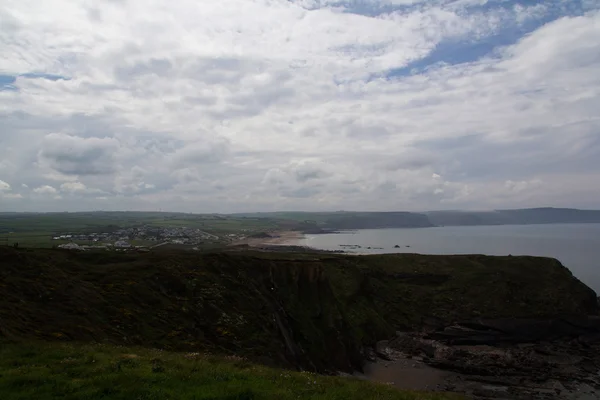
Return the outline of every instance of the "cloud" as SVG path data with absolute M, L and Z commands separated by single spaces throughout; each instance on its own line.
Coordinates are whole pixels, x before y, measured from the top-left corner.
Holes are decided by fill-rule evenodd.
M 34 193 L 44 195 L 54 195 L 58 193 L 58 192 L 54 187 L 47 185 L 43 185 L 45 186 L 41 186 L 34 189 L 33 190 Z
M 64 175 L 100 175 L 113 173 L 116 167 L 115 162 L 115 153 L 119 147 L 118 141 L 112 138 L 85 138 L 58 133 L 52 133 L 45 136 L 42 143 L 42 148 L 38 154 L 38 160 L 42 166 L 46 166 Z
M 6 199 L 10 199 L 14 200 L 17 199 L 21 199 L 25 197 L 22 194 L 18 193 L 4 193 L 2 197 Z
M 196 141 L 188 144 L 171 154 L 170 158 L 174 166 L 185 166 L 201 164 L 206 164 L 218 162 L 224 159 L 230 150 L 230 144 L 226 139 L 216 138 L 211 138 L 207 140 Z
M 13 210 L 168 209 L 201 212 L 290 209 L 377 209 L 504 208 L 542 205 L 600 207 L 600 144 L 597 111 L 600 94 L 600 5 L 593 1 L 539 2 L 448 0 L 273 0 L 223 0 L 218 2 L 117 0 L 96 4 L 59 0 L 49 0 L 32 7 L 25 1 L 0 7 L 0 172 L 3 181 L 19 186 L 24 200 L 10 203 Z M 45 187 L 55 189 L 42 196 Z
M 143 168 L 136 165 L 129 171 L 119 174 L 116 178 L 114 184 L 114 191 L 121 194 L 134 194 L 155 189 L 157 185 L 145 182 L 149 176 L 149 172 Z
M 11 186 L 6 182 L 2 180 L 0 180 L 0 192 L 9 191 L 11 190 Z
M 66 182 L 60 185 L 60 191 L 64 193 L 75 194 L 94 194 L 103 193 L 103 191 L 99 189 L 93 188 L 89 188 L 84 184 L 75 180 L 74 182 Z

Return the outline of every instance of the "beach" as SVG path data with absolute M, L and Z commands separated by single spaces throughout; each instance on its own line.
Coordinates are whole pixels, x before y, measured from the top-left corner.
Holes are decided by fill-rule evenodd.
M 275 231 L 269 233 L 270 237 L 253 238 L 251 237 L 246 238 L 235 243 L 235 245 L 247 245 L 251 247 L 256 247 L 284 245 L 297 245 L 304 237 L 304 233 L 297 231 Z

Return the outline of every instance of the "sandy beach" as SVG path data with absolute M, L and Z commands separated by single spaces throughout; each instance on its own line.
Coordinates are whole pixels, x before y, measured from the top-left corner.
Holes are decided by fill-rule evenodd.
M 304 238 L 304 233 L 297 231 L 275 231 L 268 234 L 272 237 L 258 238 L 247 238 L 239 241 L 234 244 L 237 245 L 247 245 L 253 247 L 271 246 L 282 245 L 297 245 L 300 240 Z

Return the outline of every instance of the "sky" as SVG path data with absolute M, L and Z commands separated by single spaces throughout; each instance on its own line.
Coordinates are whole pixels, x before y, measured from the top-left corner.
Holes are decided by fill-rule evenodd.
M 600 209 L 600 0 L 559 1 L 457 0 L 0 0 L 0 211 L 152 210 L 217 213 L 287 210 L 393 210 L 488 209 L 550 206 Z

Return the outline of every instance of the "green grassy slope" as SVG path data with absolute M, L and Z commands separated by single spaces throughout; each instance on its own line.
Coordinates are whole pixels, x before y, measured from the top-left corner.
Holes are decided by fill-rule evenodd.
M 402 392 L 386 386 L 348 378 L 341 378 L 273 369 L 252 364 L 242 359 L 234 357 L 225 358 L 194 353 L 172 353 L 163 351 L 102 345 L 58 344 L 29 343 L 25 344 L 0 343 L 0 398 L 4 400 L 96 399 L 151 400 L 175 399 L 182 400 L 233 400 L 284 399 L 364 400 L 369 399 L 388 400 L 431 400 L 460 399 L 455 395 Z

